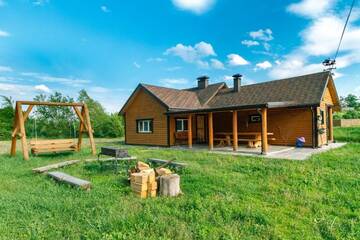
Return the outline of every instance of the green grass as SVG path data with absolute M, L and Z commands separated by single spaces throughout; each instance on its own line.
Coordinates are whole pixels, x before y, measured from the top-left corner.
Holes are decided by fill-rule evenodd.
M 67 159 L 89 159 L 89 150 L 72 155 L 36 157 L 26 162 L 22 160 L 20 154 L 14 159 L 5 154 L 0 156 L 0 239 L 360 239 L 360 143 L 352 143 L 342 148 L 314 156 L 308 161 L 293 161 L 209 154 L 205 152 L 194 152 L 164 149 L 151 149 L 140 147 L 130 147 L 130 153 L 142 160 L 151 157 L 176 160 L 190 164 L 181 174 L 181 185 L 184 195 L 177 198 L 158 198 L 142 200 L 134 197 L 123 175 L 115 175 L 112 169 L 102 169 L 95 163 L 72 166 L 63 169 L 64 172 L 90 180 L 93 184 L 93 189 L 89 192 L 78 190 L 56 182 L 43 175 L 32 174 L 31 168 Z
M 348 127 L 344 128 L 340 127 L 335 127 L 334 130 L 334 135 L 336 136 L 336 140 L 344 142 L 360 142 L 360 127 Z

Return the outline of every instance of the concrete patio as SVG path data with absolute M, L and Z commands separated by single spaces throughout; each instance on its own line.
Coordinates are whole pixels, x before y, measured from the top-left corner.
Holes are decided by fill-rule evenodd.
M 214 150 L 209 152 L 217 154 L 221 154 L 245 156 L 259 156 L 267 158 L 273 158 L 295 160 L 305 160 L 312 156 L 310 155 L 316 154 L 338 148 L 343 146 L 347 143 L 331 143 L 320 148 L 298 148 L 286 146 L 281 146 L 269 145 L 268 155 L 261 155 L 261 148 L 249 148 L 244 145 L 239 145 L 238 151 L 234 152 L 231 146 L 225 147 L 214 147 Z M 208 146 L 206 145 L 194 144 L 192 149 L 190 149 L 186 146 L 176 146 L 170 148 L 175 149 L 194 151 L 208 151 Z

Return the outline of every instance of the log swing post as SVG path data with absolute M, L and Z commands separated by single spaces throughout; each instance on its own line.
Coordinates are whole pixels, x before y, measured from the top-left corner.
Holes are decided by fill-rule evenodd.
M 66 142 L 67 143 L 63 142 L 69 140 L 51 140 L 43 141 L 44 143 L 39 142 L 35 144 L 30 142 L 32 147 L 32 152 L 60 152 L 65 150 L 78 151 L 81 149 L 82 139 L 82 133 L 87 132 L 88 134 L 92 152 L 93 155 L 96 155 L 96 150 L 95 143 L 93 135 L 93 130 L 91 126 L 90 116 L 89 111 L 85 103 L 73 103 L 51 102 L 23 101 L 17 101 L 16 103 L 11 144 L 11 148 L 10 152 L 11 156 L 16 156 L 16 147 L 17 137 L 19 136 L 21 140 L 22 146 L 23 156 L 24 160 L 29 160 L 29 155 L 25 127 L 25 123 L 29 116 L 34 106 L 51 106 L 72 107 L 80 121 L 78 142 L 73 146 Z M 22 106 L 28 105 L 27 111 L 23 112 L 22 110 Z M 79 109 L 79 108 L 81 108 L 81 113 Z

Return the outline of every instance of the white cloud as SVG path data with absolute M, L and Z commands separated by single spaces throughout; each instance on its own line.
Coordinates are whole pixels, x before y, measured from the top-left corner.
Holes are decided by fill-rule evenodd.
M 292 4 L 287 7 L 287 11 L 291 12 L 295 14 L 307 17 L 314 18 L 321 15 L 326 12 L 328 12 L 334 2 L 334 0 L 302 0 L 301 2 L 295 3 Z
M 241 79 L 241 84 L 244 85 L 254 84 L 255 82 L 254 80 L 250 79 L 245 76 L 244 75 Z M 225 75 L 224 77 L 223 75 L 223 80 L 226 82 L 233 83 L 233 77 L 229 75 Z
M 41 85 L 37 85 L 33 88 L 36 90 L 41 92 L 50 93 L 51 91 L 46 85 L 42 84 Z
M 168 49 L 163 53 L 166 55 L 171 55 L 179 57 L 186 62 L 191 63 L 195 63 L 199 66 L 205 68 L 206 68 L 210 65 L 205 61 L 203 59 L 210 56 L 216 56 L 216 54 L 211 44 L 202 41 L 192 46 L 191 45 L 187 46 L 180 43 L 175 46 Z
M 49 0 L 35 0 L 37 1 L 33 1 L 32 4 L 36 6 L 42 6 L 46 4 L 47 3 L 49 3 Z
M 211 66 L 215 69 L 225 69 L 224 64 L 220 61 L 216 59 L 212 59 L 210 60 Z
M 269 61 L 266 61 L 258 63 L 256 65 L 256 70 L 259 69 L 265 70 L 271 68 L 272 66 L 272 65 Z
M 155 58 L 149 58 L 145 61 L 150 62 L 163 62 L 167 60 L 164 58 L 157 57 Z
M 228 60 L 228 64 L 231 66 L 238 66 L 251 64 L 249 62 L 239 55 L 237 54 L 230 54 L 227 56 Z
M 300 34 L 302 42 L 294 51 L 285 56 L 281 59 L 281 63 L 276 65 L 270 72 L 270 76 L 275 77 L 284 77 L 322 71 L 325 67 L 320 64 L 319 57 L 327 58 L 335 54 L 344 25 L 344 12 L 336 13 L 331 9 L 335 6 L 335 1 L 328 1 L 325 3 L 322 1 L 314 1 L 304 0 L 298 5 L 303 7 L 302 12 L 298 11 L 298 14 L 311 18 L 310 23 Z M 353 64 L 360 63 L 360 27 L 354 22 L 360 19 L 360 14 L 354 14 L 350 20 L 343 39 L 336 65 L 337 69 L 345 68 Z M 314 5 L 319 4 L 316 10 L 307 8 L 310 4 Z M 296 11 L 293 9 L 300 9 L 301 8 L 288 7 L 288 10 Z M 312 63 L 314 56 L 318 63 Z
M 216 0 L 172 0 L 173 4 L 180 9 L 190 11 L 197 14 L 201 14 L 207 11 L 211 8 L 215 1 Z
M 242 43 L 240 44 L 242 44 L 248 47 L 257 46 L 261 44 L 257 41 L 249 40 L 244 40 L 240 42 Z
M 160 79 L 159 82 L 163 85 L 167 87 L 178 87 L 180 85 L 185 85 L 189 83 L 189 81 L 187 79 L 183 78 L 163 78 L 165 79 Z
M 141 67 L 141 65 L 136 62 L 133 62 L 134 67 L 138 68 L 139 70 Z
M 233 77 L 229 75 L 225 75 L 223 78 L 224 81 L 228 81 L 233 80 Z
M 270 41 L 274 39 L 272 35 L 272 30 L 268 28 L 269 29 L 262 30 L 264 29 L 260 29 L 257 31 L 253 31 L 248 34 L 253 38 L 253 39 L 265 41 Z
M 0 31 L 0 37 L 9 37 L 10 35 L 11 34 L 5 31 L 1 30 Z
M 33 72 L 24 72 L 20 74 L 23 76 L 30 77 L 43 82 L 47 82 L 56 83 L 68 86 L 79 87 L 80 87 L 91 82 L 90 80 L 74 78 L 72 77 L 58 77 L 52 76 L 45 74 Z
M 110 92 L 110 89 L 98 86 L 94 86 L 96 87 L 90 87 L 89 90 L 90 92 L 97 93 L 106 93 Z
M 182 67 L 180 66 L 173 66 L 175 67 L 170 67 L 166 68 L 166 71 L 176 71 L 182 69 Z
M 104 12 L 107 13 L 111 12 L 110 11 L 110 10 L 107 6 L 103 5 L 99 8 Z
M 0 72 L 11 72 L 14 70 L 10 67 L 6 66 L 0 66 Z

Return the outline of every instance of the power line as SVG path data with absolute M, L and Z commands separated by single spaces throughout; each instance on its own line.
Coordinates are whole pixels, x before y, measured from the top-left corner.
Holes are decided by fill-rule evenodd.
M 355 4 L 356 0 L 353 0 L 351 5 L 350 10 L 345 23 L 341 36 L 337 49 L 336 53 L 334 57 L 334 59 L 335 61 L 337 57 L 340 49 L 341 45 L 344 35 L 345 32 L 350 18 L 353 8 Z

